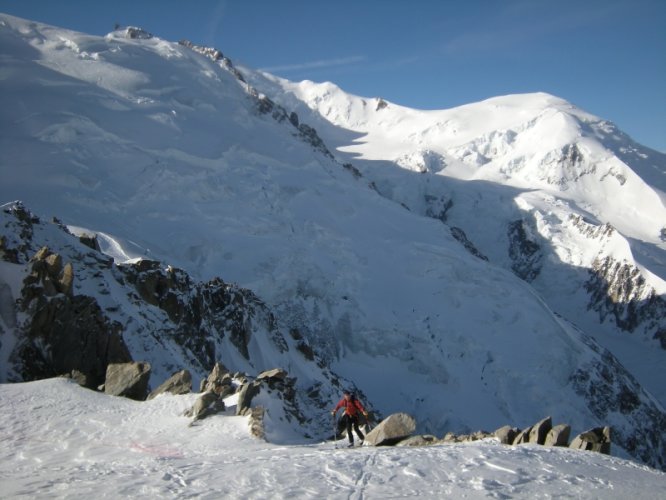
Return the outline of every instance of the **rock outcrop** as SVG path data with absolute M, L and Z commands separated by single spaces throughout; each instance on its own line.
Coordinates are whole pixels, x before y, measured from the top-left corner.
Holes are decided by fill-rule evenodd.
M 156 389 L 150 393 L 147 399 L 152 399 L 161 394 L 165 393 L 169 393 L 177 395 L 186 394 L 190 393 L 192 390 L 192 377 L 190 372 L 185 369 L 174 374 Z
M 199 397 L 195 402 L 192 408 L 191 408 L 184 413 L 184 416 L 193 417 L 193 422 L 219 413 L 225 411 L 225 403 L 218 393 L 213 391 L 209 392 L 206 392 Z
M 135 400 L 142 401 L 146 399 L 151 369 L 150 364 L 143 362 L 131 362 L 129 363 L 113 363 L 108 365 L 104 387 L 104 392 L 109 395 L 126 397 Z
M 391 415 L 383 420 L 365 436 L 365 443 L 375 446 L 393 445 L 412 435 L 416 428 L 416 422 L 413 417 L 405 413 L 397 413 Z
M 571 448 L 591 451 L 595 451 L 606 454 L 610 454 L 611 450 L 611 446 L 610 427 L 596 427 L 580 434 L 573 439 L 569 446 Z

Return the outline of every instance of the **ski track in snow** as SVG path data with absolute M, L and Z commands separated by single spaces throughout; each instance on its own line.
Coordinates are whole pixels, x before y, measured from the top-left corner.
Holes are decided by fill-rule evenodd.
M 190 428 L 187 419 L 179 415 L 196 400 L 197 395 L 176 396 L 166 395 L 142 403 L 95 393 L 61 378 L 29 383 L 0 385 L 1 409 L 0 422 L 0 478 L 3 498 L 121 498 L 321 498 L 351 499 L 423 497 L 480 498 L 651 498 L 666 487 L 666 474 L 632 462 L 588 452 L 532 446 L 507 447 L 492 440 L 474 443 L 416 448 L 382 447 L 337 448 L 330 442 L 307 445 L 277 446 L 250 438 L 246 418 L 223 415 L 211 417 Z

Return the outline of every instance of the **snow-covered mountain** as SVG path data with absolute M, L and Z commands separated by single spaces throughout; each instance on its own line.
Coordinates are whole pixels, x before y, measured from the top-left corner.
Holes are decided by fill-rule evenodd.
M 351 161 L 382 195 L 421 215 L 440 219 L 468 249 L 530 282 L 552 309 L 576 324 L 612 350 L 662 402 L 666 402 L 666 392 L 662 383 L 666 344 L 666 155 L 637 144 L 611 123 L 583 111 L 561 99 L 544 93 L 499 97 L 449 110 L 422 111 L 405 108 L 378 98 L 370 99 L 349 95 L 331 83 L 291 82 L 270 75 L 243 69 L 249 82 L 314 123 L 320 134 L 343 161 Z
M 336 390 L 330 370 L 355 384 L 380 412 L 406 411 L 418 417 L 420 431 L 438 433 L 532 423 L 549 414 L 581 431 L 599 424 L 612 424 L 619 449 L 658 468 L 666 463 L 664 395 L 659 383 L 665 371 L 659 340 L 664 337 L 664 157 L 635 145 L 611 126 L 549 95 L 513 96 L 439 112 L 408 110 L 383 101 L 351 97 L 330 84 L 292 83 L 236 67 L 217 50 L 161 40 L 137 29 L 122 29 L 100 38 L 0 15 L 0 47 L 3 64 L 0 85 L 0 201 L 20 200 L 43 221 L 55 215 L 75 233 L 97 233 L 102 249 L 117 262 L 144 257 L 182 270 L 198 282 L 211 283 L 216 276 L 250 291 L 280 332 L 296 332 L 280 356 L 270 346 L 270 359 L 321 384 L 324 396 Z M 29 271 L 30 252 L 57 239 L 57 249 L 76 269 L 75 292 L 96 298 L 106 316 L 117 319 L 133 358 L 149 358 L 161 375 L 186 365 L 200 376 L 211 367 L 173 347 L 143 340 L 165 311 L 126 299 L 113 266 L 92 273 L 81 268 L 101 257 L 79 258 L 61 234 L 40 222 L 29 245 L 16 220 L 16 205 L 7 205 L 3 217 L 3 252 L 24 250 L 23 258 L 2 265 L 2 375 L 12 373 L 10 338 L 20 338 L 27 317 L 9 311 L 22 292 L 22 279 Z M 320 364 L 305 359 L 295 346 L 300 338 L 317 353 Z M 223 341 L 215 345 L 214 356 L 233 364 L 242 358 L 229 356 Z M 270 367 L 266 360 L 253 359 L 242 371 Z M 601 345 L 610 346 L 629 371 Z M 202 334 L 227 333 L 223 325 Z M 149 270 L 166 277 L 166 271 L 157 265 Z M 630 339 L 620 328 L 638 333 Z

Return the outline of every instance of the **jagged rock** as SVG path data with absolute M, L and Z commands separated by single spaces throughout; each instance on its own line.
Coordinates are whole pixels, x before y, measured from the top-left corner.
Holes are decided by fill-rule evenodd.
M 228 369 L 221 362 L 216 362 L 211 372 L 206 379 L 202 380 L 199 392 L 206 392 L 215 390 L 216 387 L 221 386 L 230 386 L 232 382 L 231 376 Z
M 406 447 L 429 446 L 437 443 L 438 441 L 436 437 L 432 435 L 416 435 L 418 436 L 413 436 L 398 442 L 395 446 Z
M 265 439 L 264 418 L 265 410 L 262 406 L 258 406 L 250 410 L 249 415 L 249 420 L 250 434 L 256 438 L 264 440 Z
M 131 39 L 149 39 L 153 38 L 153 35 L 142 28 L 129 26 L 124 30 L 126 38 Z
M 251 403 L 253 398 L 258 395 L 261 389 L 261 381 L 252 381 L 254 382 L 249 382 L 242 385 L 238 393 L 238 400 L 237 404 L 236 415 L 247 415 L 251 407 Z
M 543 419 L 532 426 L 529 436 L 529 443 L 533 443 L 543 445 L 545 441 L 546 437 L 548 433 L 552 428 L 552 420 L 550 416 Z
M 611 449 L 610 426 L 594 428 L 580 434 L 574 438 L 569 446 L 571 448 L 599 452 L 605 454 L 610 454 Z
M 104 314 L 96 300 L 92 297 L 60 295 L 48 296 L 44 288 L 30 283 L 32 277 L 28 276 L 22 291 L 21 311 L 27 314 L 28 319 L 22 326 L 23 334 L 14 350 L 14 356 L 22 361 L 17 369 L 23 380 L 32 380 L 51 377 L 77 370 L 86 375 L 86 387 L 94 389 L 105 381 L 108 363 L 123 363 L 132 361 L 129 351 L 120 333 L 120 325 L 110 321 Z
M 546 446 L 567 446 L 569 441 L 571 426 L 564 424 L 560 424 L 555 426 L 549 431 L 543 444 Z
M 457 227 L 451 227 L 450 231 L 452 236 L 464 246 L 467 251 L 478 258 L 482 260 L 489 261 L 488 257 L 479 251 L 476 247 L 467 237 L 465 233 L 461 228 Z
M 588 270 L 589 278 L 584 285 L 590 296 L 588 308 L 597 311 L 602 322 L 609 316 L 613 318 L 616 325 L 626 331 L 633 332 L 642 327 L 645 332 L 653 332 L 654 338 L 658 338 L 657 334 L 663 327 L 663 319 L 666 315 L 666 299 L 653 288 L 646 279 L 643 272 L 635 265 L 606 256 L 602 259 L 596 258 L 592 264 L 592 268 Z M 662 342 L 660 346 L 666 350 L 666 342 Z
M 98 252 L 101 252 L 101 248 L 99 242 L 97 234 L 88 234 L 84 233 L 79 235 L 79 240 L 80 242 L 90 248 Z
M 516 445 L 527 443 L 529 443 L 529 438 L 532 428 L 533 427 L 529 427 L 517 433 L 517 435 L 514 440 L 511 444 Z
M 257 376 L 257 380 L 263 380 L 272 381 L 270 380 L 284 381 L 288 375 L 286 371 L 280 368 L 276 368 L 274 369 L 268 370 L 261 373 Z
M 392 445 L 410 436 L 416 430 L 416 423 L 413 417 L 405 413 L 396 413 L 386 418 L 381 422 L 372 430 L 366 435 L 365 442 L 371 445 L 377 446 L 386 445 Z
M 186 411 L 184 415 L 188 417 L 193 417 L 195 421 L 200 420 L 209 416 L 217 414 L 225 410 L 225 404 L 221 397 L 215 392 L 211 391 L 203 394 L 196 400 L 192 408 Z
M 73 294 L 73 286 L 74 276 L 73 267 L 71 263 L 66 263 L 63 269 L 61 278 L 57 281 L 57 287 L 61 293 L 70 296 Z
M 167 392 L 178 395 L 190 393 L 192 388 L 192 380 L 191 373 L 187 370 L 182 370 L 174 374 L 156 389 L 150 393 L 147 399 L 152 399 L 158 395 Z
M 535 233 L 527 222 L 522 220 L 516 220 L 507 225 L 507 234 L 509 241 L 509 256 L 512 262 L 511 268 L 516 275 L 527 282 L 533 281 L 539 274 L 541 270 L 543 255 L 541 249 L 533 233 Z
M 110 395 L 121 396 L 140 401 L 146 400 L 151 367 L 149 363 L 143 362 L 131 362 L 129 363 L 108 364 L 106 375 L 104 392 Z
M 383 99 L 381 98 L 377 98 L 377 103 L 375 111 L 378 111 L 387 107 L 388 107 L 388 103 Z
M 509 445 L 513 444 L 514 441 L 520 430 L 515 427 L 513 427 L 506 425 L 496 430 L 493 434 L 500 440 L 500 443 Z

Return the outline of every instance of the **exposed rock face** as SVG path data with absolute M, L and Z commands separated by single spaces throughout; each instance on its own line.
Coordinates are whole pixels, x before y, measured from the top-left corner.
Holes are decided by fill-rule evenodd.
M 49 377 L 77 370 L 85 376 L 87 387 L 94 388 L 104 382 L 107 364 L 131 361 L 131 356 L 120 334 L 120 326 L 108 320 L 94 298 L 80 295 L 73 296 L 73 269 L 70 262 L 63 266 L 61 257 L 44 247 L 31 259 L 31 272 L 24 280 L 20 310 L 28 315 L 28 319 L 22 327 L 26 333 L 13 353 L 21 359 L 21 378 L 28 380 Z
M 518 220 L 508 224 L 509 255 L 513 263 L 511 267 L 515 274 L 522 279 L 528 282 L 533 281 L 539 274 L 541 270 L 541 266 L 542 254 L 540 246 L 526 222 L 522 220 Z
M 257 90 L 249 86 L 242 74 L 234 67 L 232 62 L 228 58 L 224 57 L 221 51 L 211 47 L 198 46 L 187 40 L 181 40 L 179 44 L 189 48 L 194 51 L 203 54 L 220 65 L 236 77 L 239 81 L 243 83 L 246 90 L 250 97 L 254 99 L 256 108 L 259 113 L 270 116 L 279 123 L 285 122 L 292 126 L 296 131 L 295 135 L 328 158 L 334 159 L 329 149 L 313 127 L 301 122 L 295 112 L 289 112 L 282 106 L 276 103 L 264 94 L 260 94 Z
M 593 451 L 595 451 L 606 454 L 610 454 L 611 450 L 610 427 L 597 427 L 580 434 L 574 438 L 569 446 L 571 448 Z
M 666 429 L 666 415 L 653 398 L 642 390 L 636 381 L 610 352 L 602 348 L 591 339 L 583 338 L 591 349 L 599 353 L 601 357 L 600 363 L 593 358 L 587 363 L 580 366 L 570 379 L 575 391 L 586 397 L 591 411 L 602 422 L 618 414 L 631 415 L 633 424 L 631 428 L 614 426 L 614 441 L 634 456 L 653 466 L 662 470 L 666 469 L 666 433 L 660 432 L 655 433 L 654 429 Z M 637 435 L 645 438 L 637 439 Z
M 157 388 L 149 394 L 148 399 L 152 399 L 158 395 L 166 392 L 177 395 L 190 393 L 192 389 L 192 380 L 191 373 L 187 370 L 181 370 L 173 375 Z
M 377 446 L 394 444 L 410 436 L 416 430 L 416 422 L 413 417 L 405 413 L 396 413 L 388 417 L 381 422 L 365 436 L 365 442 L 371 445 Z
M 625 262 L 619 262 L 610 257 L 594 260 L 593 265 L 589 272 L 590 276 L 584 286 L 591 296 L 587 307 L 598 312 L 601 322 L 610 316 L 621 329 L 631 332 L 641 328 L 654 338 L 658 339 L 662 348 L 666 349 L 666 339 L 662 332 L 664 331 L 663 322 L 666 315 L 666 301 L 663 296 L 658 295 L 655 291 L 647 282 L 640 269 Z
M 465 249 L 473 255 L 483 260 L 488 261 L 488 257 L 482 254 L 475 246 L 467 237 L 465 233 L 461 228 L 455 227 L 451 227 L 451 235 L 465 247 Z
M 280 408 L 279 425 L 291 425 L 305 435 L 322 437 L 322 429 L 329 429 L 326 408 L 342 387 L 337 376 L 324 367 L 322 360 L 301 335 L 300 341 L 279 327 L 271 309 L 250 291 L 217 279 L 202 283 L 193 281 L 184 271 L 150 260 L 120 265 L 71 234 L 61 222 L 43 222 L 17 202 L 3 207 L 0 213 L 0 257 L 16 266 L 16 272 L 31 275 L 33 264 L 37 263 L 34 275 L 18 301 L 11 288 L 0 279 L 0 334 L 9 327 L 16 341 L 7 362 L 0 367 L 0 381 L 24 381 L 80 372 L 87 387 L 96 388 L 104 384 L 108 364 L 133 361 L 130 352 L 152 364 L 152 376 L 164 380 L 180 368 L 186 368 L 195 377 L 208 377 L 202 390 L 220 390 L 220 397 L 234 394 L 243 374 L 231 375 L 220 359 L 237 370 L 251 370 L 258 373 L 273 367 L 264 364 L 267 359 L 298 363 L 311 375 L 297 381 L 278 371 L 260 381 L 263 397 L 277 400 L 271 409 Z M 39 252 L 48 241 L 50 247 Z
M 109 364 L 107 368 L 106 379 L 104 386 L 104 392 L 109 395 L 126 397 L 135 400 L 142 401 L 146 399 L 150 375 L 150 364 L 143 362 L 132 362 L 128 363 Z

